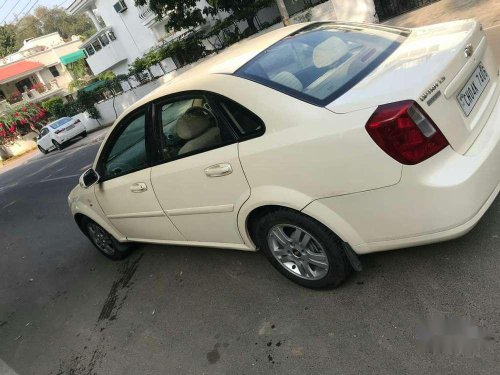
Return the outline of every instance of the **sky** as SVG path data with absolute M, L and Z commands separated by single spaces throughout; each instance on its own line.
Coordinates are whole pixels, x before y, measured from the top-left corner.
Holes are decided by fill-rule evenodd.
M 0 0 L 0 25 L 14 21 L 16 16 L 20 18 L 28 13 L 29 10 L 33 11 L 36 7 L 41 6 L 45 6 L 49 7 L 58 6 L 66 7 L 71 4 L 72 0 Z

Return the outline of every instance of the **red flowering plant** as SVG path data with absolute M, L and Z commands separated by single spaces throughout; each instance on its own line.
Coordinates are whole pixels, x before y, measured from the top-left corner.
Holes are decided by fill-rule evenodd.
M 33 89 L 39 92 L 40 93 L 42 93 L 46 91 L 46 87 L 41 83 L 35 83 L 34 85 L 33 83 L 32 89 Z
M 47 122 L 47 112 L 36 103 L 24 103 L 13 107 L 5 112 L 0 113 L 0 144 L 1 144 L 13 141 L 14 139 L 31 131 L 39 131 Z

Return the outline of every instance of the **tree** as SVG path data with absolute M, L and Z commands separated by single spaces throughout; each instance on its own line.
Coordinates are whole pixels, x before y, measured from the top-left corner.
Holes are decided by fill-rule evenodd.
M 197 5 L 200 0 L 135 0 L 135 4 L 138 6 L 149 6 L 160 20 L 168 15 L 168 20 L 166 24 L 166 28 L 171 30 L 178 31 L 185 29 L 192 29 L 206 22 L 201 9 Z
M 96 31 L 92 22 L 84 15 L 69 15 L 63 8 L 59 7 L 48 8 L 43 6 L 36 8 L 33 15 L 28 15 L 22 18 L 14 25 L 16 32 L 16 49 L 19 49 L 23 44 L 24 40 L 48 34 L 54 32 L 58 32 L 64 39 L 68 39 L 73 35 L 81 35 L 85 37 L 89 37 Z
M 214 15 L 222 11 L 227 12 L 231 15 L 227 17 L 233 21 L 238 21 L 245 20 L 252 33 L 258 32 L 258 30 L 255 24 L 254 19 L 259 10 L 269 5 L 273 0 L 208 0 L 210 7 L 204 9 L 204 13 Z
M 15 27 L 9 24 L 5 24 L 7 25 L 0 26 L 0 57 L 3 57 L 12 53 L 16 51 L 16 36 Z
M 284 0 L 276 0 L 276 3 L 282 19 L 284 26 L 286 26 L 290 25 L 290 21 L 288 13 Z
M 257 32 L 257 28 L 254 22 L 254 18 L 259 10 L 271 4 L 273 0 L 207 0 L 209 6 L 202 9 L 198 8 L 199 0 L 135 0 L 135 5 L 148 6 L 160 19 L 168 16 L 166 27 L 175 31 L 179 31 L 183 29 L 192 29 L 207 22 L 202 15 L 215 15 L 221 12 L 225 12 L 229 13 L 228 22 L 246 20 L 252 33 Z
M 68 39 L 73 35 L 81 35 L 85 37 L 89 37 L 96 32 L 94 25 L 86 15 L 69 15 L 63 8 L 59 7 L 48 8 L 43 6 L 40 6 L 35 10 L 34 15 L 41 21 L 43 33 L 46 34 L 57 31 L 64 39 Z

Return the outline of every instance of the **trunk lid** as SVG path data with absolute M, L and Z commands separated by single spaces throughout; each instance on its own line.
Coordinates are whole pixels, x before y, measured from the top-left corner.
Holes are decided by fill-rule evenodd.
M 337 113 L 344 113 L 388 103 L 411 99 L 418 103 L 432 119 L 445 136 L 453 149 L 462 154 L 466 152 L 479 134 L 491 113 L 499 94 L 498 79 L 498 66 L 486 41 L 481 25 L 473 20 L 464 20 L 413 29 L 410 35 L 395 52 L 367 77 L 343 96 L 326 107 L 330 110 Z

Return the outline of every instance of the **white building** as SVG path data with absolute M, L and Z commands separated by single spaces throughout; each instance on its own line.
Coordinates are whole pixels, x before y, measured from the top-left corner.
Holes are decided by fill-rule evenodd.
M 93 22 L 98 31 L 80 46 L 87 55 L 87 63 L 95 75 L 107 70 L 111 70 L 117 74 L 124 74 L 128 72 L 128 67 L 136 58 L 141 56 L 168 36 L 164 28 L 166 20 L 157 21 L 155 16 L 148 6 L 136 7 L 133 0 L 74 0 L 67 9 L 70 14 L 87 14 Z M 98 16 L 103 20 L 103 25 Z

